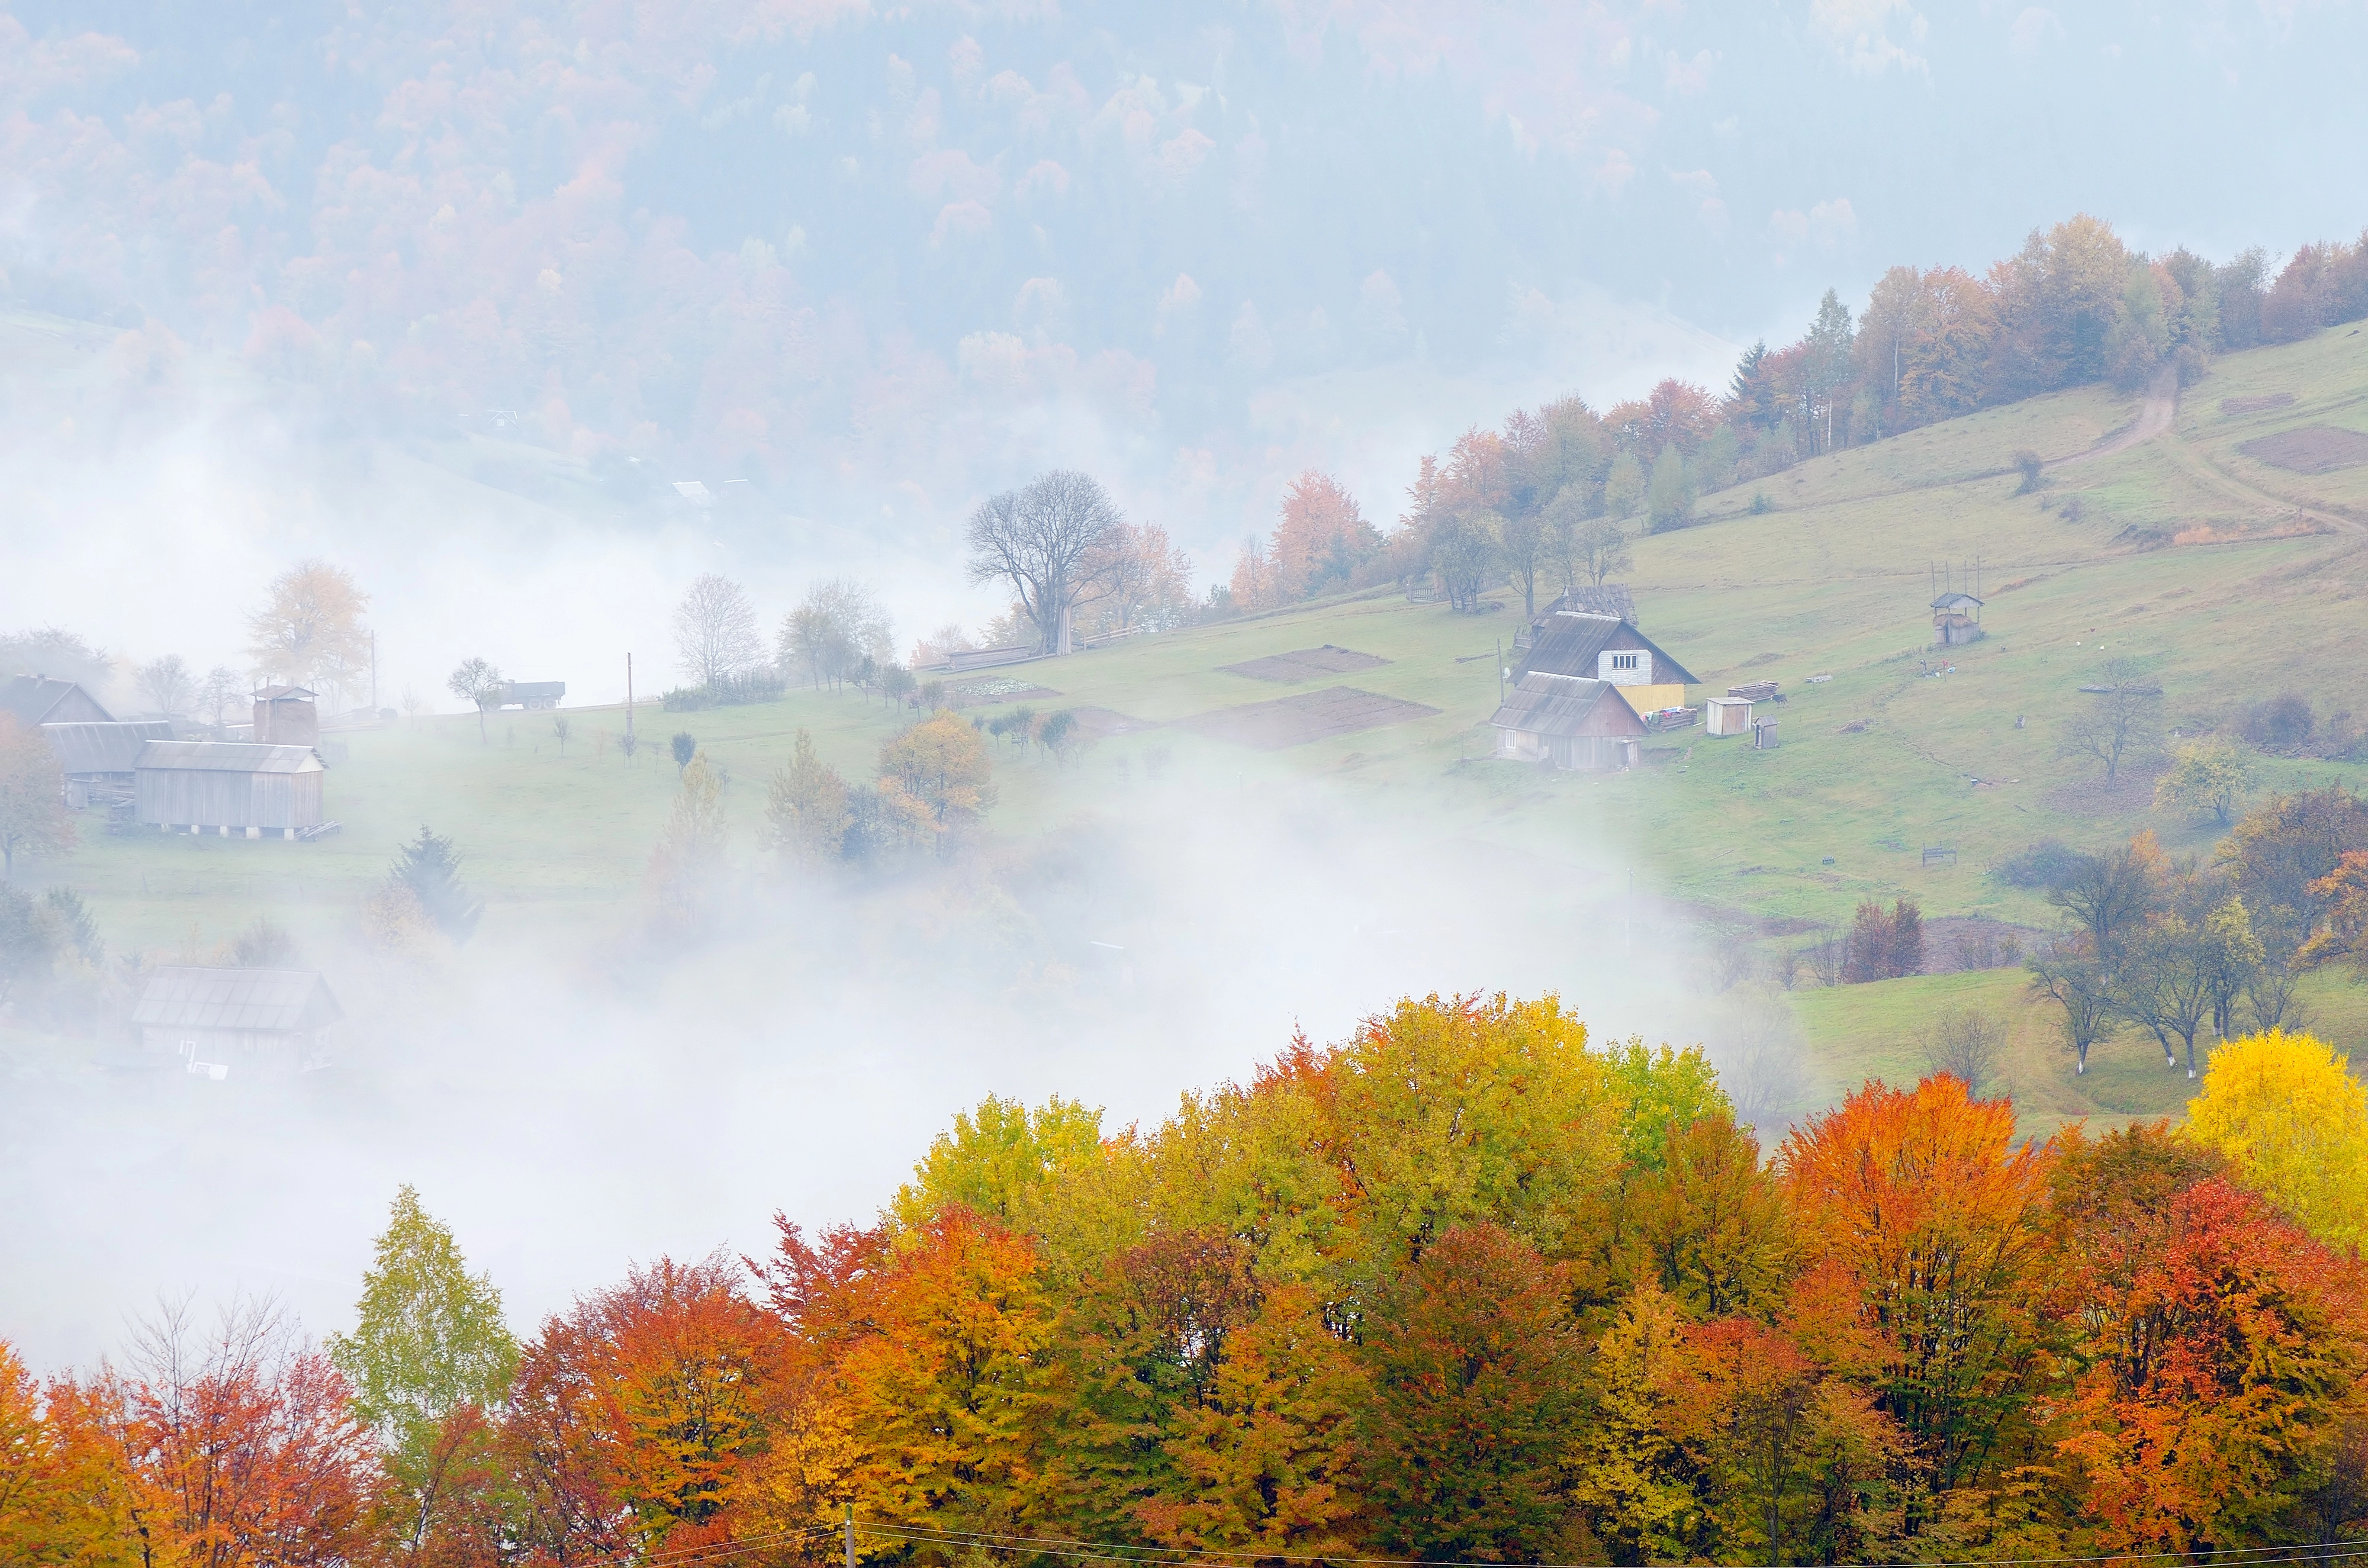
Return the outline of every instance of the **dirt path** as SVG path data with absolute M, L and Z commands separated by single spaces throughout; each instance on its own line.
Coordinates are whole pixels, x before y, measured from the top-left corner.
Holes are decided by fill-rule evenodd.
M 2171 428 L 2177 413 L 2178 383 L 2176 368 L 2165 365 L 2148 387 L 2136 421 L 2125 430 L 2105 439 L 2089 449 L 2044 464 L 2049 470 L 2066 467 L 2120 452 L 2158 437 Z
M 2045 464 L 2047 470 L 2060 469 L 2116 453 L 2169 434 L 2166 451 L 2171 461 L 2205 485 L 2235 500 L 2276 515 L 2298 517 L 2340 532 L 2368 533 L 2368 526 L 2348 517 L 2298 504 L 2256 488 L 2229 474 L 2176 436 L 2174 429 L 2179 390 L 2176 369 L 2166 365 L 2149 385 L 2137 419 L 2129 428 L 2083 452 Z

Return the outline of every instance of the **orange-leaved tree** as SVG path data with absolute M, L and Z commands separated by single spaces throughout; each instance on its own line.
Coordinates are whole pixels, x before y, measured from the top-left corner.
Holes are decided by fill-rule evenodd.
M 2056 1445 L 2082 1475 L 2100 1550 L 2182 1553 L 2254 1544 L 2309 1497 L 2330 1449 L 2345 1440 L 2344 1417 L 2358 1411 L 2368 1343 L 2358 1259 L 2339 1257 L 2217 1172 L 2218 1158 L 2157 1124 L 2070 1144 L 2058 1181 L 2063 1263 L 2057 1309 L 2078 1335 L 2072 1348 L 2085 1368 L 2067 1412 L 2071 1431 Z
M 2046 1185 L 2052 1150 L 2016 1142 L 2010 1103 L 1973 1100 L 1963 1082 L 1944 1074 L 1901 1091 L 1873 1081 L 1832 1111 L 1812 1118 L 1787 1137 L 1778 1162 L 1804 1260 L 1828 1282 L 1839 1280 L 1867 1347 L 1863 1377 L 1878 1408 L 1901 1428 L 1906 1529 L 1913 1535 L 1930 1518 L 1934 1497 L 2020 1460 L 2035 1439 L 2030 1406 L 2050 1377 L 2046 1325 L 2034 1310 L 2032 1292 L 2046 1269 Z
M 535 1540 L 600 1552 L 712 1543 L 734 1539 L 734 1508 L 753 1487 L 755 1467 L 765 1450 L 772 1373 L 781 1352 L 780 1323 L 746 1298 L 736 1266 L 720 1255 L 686 1265 L 667 1259 L 632 1270 L 620 1285 L 580 1299 L 573 1313 L 552 1320 L 523 1356 L 511 1426 L 531 1496 Z
M 990 1529 L 1023 1523 L 1038 1504 L 1042 1464 L 1035 1436 L 1044 1417 L 1053 1314 L 1042 1293 L 1035 1244 L 959 1205 L 948 1205 L 900 1235 L 867 1290 L 871 1328 L 851 1337 L 837 1363 L 847 1426 L 854 1450 L 845 1483 L 860 1514 L 887 1524 Z

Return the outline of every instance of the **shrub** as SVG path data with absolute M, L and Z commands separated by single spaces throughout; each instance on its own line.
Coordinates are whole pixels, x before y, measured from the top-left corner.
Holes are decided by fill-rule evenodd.
M 679 769 L 686 768 L 696 754 L 698 743 L 692 733 L 687 731 L 677 733 L 672 736 L 670 744 L 671 753 Z
M 2022 478 L 2016 494 L 2032 494 L 2041 486 L 2044 466 L 2043 460 L 2033 449 L 2022 449 L 2016 451 L 2012 458 L 2013 466 Z
M 2317 725 L 2308 699 L 2293 693 L 2283 693 L 2248 714 L 2243 729 L 2246 738 L 2265 748 L 2282 751 L 2297 750 L 2309 743 Z
M 1774 510 L 1774 505 L 1763 491 L 1755 491 L 1749 504 L 1748 510 L 1751 515 L 1765 515 Z
M 2009 886 L 2026 889 L 2051 889 L 2066 884 L 2084 858 L 2059 840 L 2052 837 L 2035 842 L 2018 854 L 1990 868 L 1990 876 Z

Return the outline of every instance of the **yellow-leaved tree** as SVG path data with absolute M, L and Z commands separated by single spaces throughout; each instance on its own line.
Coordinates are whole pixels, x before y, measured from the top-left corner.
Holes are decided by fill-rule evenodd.
M 2226 1157 L 2239 1178 L 2287 1210 L 2306 1231 L 2339 1247 L 2368 1244 L 2368 1093 L 2348 1069 L 2348 1060 L 2312 1036 L 2274 1031 L 2226 1042 L 2214 1051 L 2190 1110 L 2189 1132 Z
M 940 835 L 978 820 L 994 803 L 996 792 L 990 781 L 991 763 L 978 733 L 948 711 L 940 711 L 882 744 L 879 771 L 880 789 L 889 806 L 909 810 L 918 823 L 927 822 Z

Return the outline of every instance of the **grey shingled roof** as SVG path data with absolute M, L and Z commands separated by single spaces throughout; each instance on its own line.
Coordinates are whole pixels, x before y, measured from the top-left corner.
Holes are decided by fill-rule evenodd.
M 131 1019 L 135 1025 L 163 1028 L 282 1033 L 309 1030 L 341 1020 L 344 1014 L 320 975 L 314 971 L 182 967 L 161 967 L 153 971 Z
M 164 721 L 46 723 L 40 727 L 66 774 L 131 774 L 147 741 L 172 740 L 172 724 Z
M 1612 685 L 1597 679 L 1533 672 L 1522 676 L 1491 720 L 1493 726 L 1556 738 L 1573 738 L 1590 733 L 1585 726 L 1600 702 L 1614 690 Z M 1616 727 L 1621 731 L 1642 732 L 1641 721 Z
M 177 742 L 148 741 L 135 764 L 139 769 L 181 769 L 231 771 L 247 773 L 292 774 L 323 768 L 324 765 L 312 746 L 229 742 Z
M 1698 679 L 1635 627 L 1617 617 L 1563 609 L 1541 619 L 1522 668 L 1592 678 L 1598 666 L 1597 655 L 1622 632 L 1655 655 L 1655 684 L 1700 684 Z

